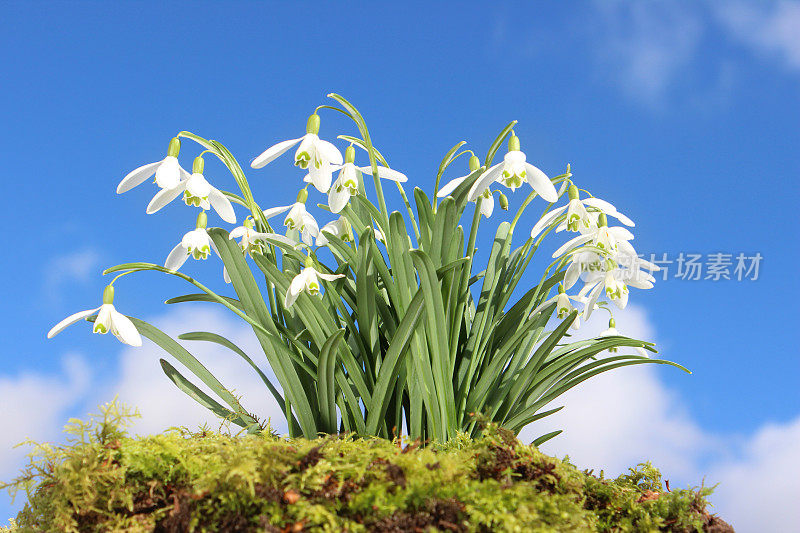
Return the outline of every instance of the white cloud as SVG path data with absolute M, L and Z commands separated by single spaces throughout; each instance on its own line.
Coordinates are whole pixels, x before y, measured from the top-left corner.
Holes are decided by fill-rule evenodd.
M 710 482 L 719 483 L 713 497 L 716 509 L 724 519 L 733 525 L 739 533 L 767 531 L 777 533 L 800 530 L 800 512 L 796 506 L 800 495 L 800 417 L 786 424 L 767 424 L 743 444 L 735 456 L 712 467 L 708 476 Z
M 565 405 L 565 409 L 526 428 L 521 435 L 526 442 L 558 428 L 565 432 L 543 445 L 545 452 L 558 456 L 569 455 L 572 462 L 584 468 L 604 469 L 607 475 L 618 475 L 637 463 L 650 460 L 672 476 L 688 479 L 696 476 L 697 456 L 711 445 L 711 440 L 692 420 L 680 398 L 662 384 L 658 376 L 660 372 L 682 372 L 676 368 L 651 365 L 642 365 L 619 369 L 602 374 L 584 382 L 555 400 L 548 408 Z M 616 328 L 624 334 L 637 339 L 656 341 L 655 333 L 643 308 L 631 303 L 624 311 L 615 310 Z M 608 326 L 598 313 L 580 329 L 580 338 L 593 337 Z
M 759 54 L 775 57 L 789 70 L 800 70 L 800 2 L 795 1 L 781 0 L 756 2 L 732 1 L 712 3 L 717 20 L 730 32 L 733 37 Z
M 62 358 L 60 375 L 43 375 L 38 373 L 26 372 L 16 376 L 0 376 L 0 426 L 3 430 L 0 434 L 0 479 L 9 478 L 16 474 L 24 456 L 30 450 L 26 447 L 11 449 L 25 439 L 42 440 L 57 438 L 65 421 L 65 412 L 83 397 L 88 391 L 91 380 L 91 372 L 86 362 L 81 356 L 70 354 Z

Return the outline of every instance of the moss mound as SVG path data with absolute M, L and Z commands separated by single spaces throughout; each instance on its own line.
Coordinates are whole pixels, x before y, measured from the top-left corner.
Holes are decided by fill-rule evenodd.
M 729 526 L 706 511 L 709 488 L 670 491 L 663 485 L 659 472 L 647 463 L 614 480 L 596 476 L 519 443 L 510 433 L 493 426 L 486 427 L 485 436 L 475 441 L 465 438 L 443 446 L 342 436 L 308 440 L 286 440 L 267 431 L 258 436 L 238 436 L 205 430 L 193 433 L 182 428 L 151 437 L 129 438 L 123 429 L 127 415 L 112 404 L 104 407 L 102 415 L 87 423 L 73 420 L 67 430 L 73 436 L 66 446 L 38 445 L 26 470 L 5 488 L 27 491 L 27 503 L 11 526 L 0 531 L 243 531 L 290 532 L 313 531 L 391 532 L 544 531 L 733 531 Z

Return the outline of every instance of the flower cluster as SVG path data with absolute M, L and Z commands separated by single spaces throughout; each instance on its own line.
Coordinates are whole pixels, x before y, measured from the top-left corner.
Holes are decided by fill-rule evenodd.
M 467 198 L 485 218 L 493 216 L 495 193 L 503 209 L 508 210 L 508 198 L 498 185 L 513 192 L 525 184 L 532 188 L 532 196 L 538 196 L 550 203 L 548 210 L 532 228 L 531 239 L 540 239 L 551 230 L 578 233 L 552 254 L 566 269 L 556 295 L 547 299 L 530 312 L 531 317 L 554 303 L 557 318 L 563 319 L 576 309 L 575 304 L 583 306 L 582 319 L 587 321 L 595 309 L 606 306 L 599 299 L 602 294 L 622 310 L 627 304 L 630 286 L 645 289 L 653 287 L 654 278 L 650 272 L 660 270 L 657 266 L 640 258 L 630 243 L 634 236 L 623 226 L 608 227 L 608 216 L 631 228 L 635 224 L 611 204 L 590 195 L 582 200 L 568 169 L 560 191 L 542 170 L 528 162 L 519 139 L 512 130 L 508 142 L 508 150 L 501 162 L 487 168 L 481 166 L 480 160 L 469 149 L 469 174 L 451 180 L 437 191 L 438 198 L 450 196 L 471 177 Z M 353 143 L 346 147 L 344 157 L 335 145 L 319 138 L 320 118 L 316 111 L 308 118 L 305 136 L 276 143 L 251 161 L 252 169 L 262 168 L 296 146 L 294 165 L 306 172 L 295 203 L 262 210 L 259 223 L 266 224 L 272 218 L 285 213 L 283 224 L 287 230 L 286 235 L 256 230 L 256 221 L 250 216 L 228 234 L 230 239 L 239 239 L 242 252 L 250 256 L 267 254 L 276 242 L 307 251 L 305 266 L 292 280 L 284 298 L 285 307 L 290 308 L 302 293 L 320 295 L 320 279 L 331 282 L 345 276 L 328 272 L 316 258 L 315 250 L 330 245 L 330 238 L 352 243 L 353 233 L 348 217 L 341 216 L 321 226 L 306 207 L 309 185 L 327 197 L 327 210 L 333 214 L 343 213 L 353 200 L 364 193 L 363 174 L 400 183 L 407 182 L 407 176 L 393 169 L 375 164 L 357 167 Z M 195 158 L 191 174 L 181 167 L 178 158 L 182 142 L 177 136 L 170 141 L 165 159 L 133 169 L 118 185 L 117 192 L 124 193 L 152 178 L 159 190 L 146 207 L 147 214 L 155 213 L 180 196 L 187 206 L 200 208 L 195 228 L 187 232 L 167 256 L 164 268 L 176 272 L 190 257 L 200 261 L 219 253 L 207 231 L 207 211 L 213 209 L 224 222 L 235 223 L 237 218 L 230 199 L 235 197 L 216 188 L 204 176 L 204 152 Z M 124 343 L 139 345 L 141 340 L 132 323 L 113 308 L 113 283 L 108 286 L 102 307 L 73 314 L 48 332 L 50 338 L 68 325 L 96 313 L 94 331 L 98 333 L 112 332 Z M 568 204 L 552 209 L 565 190 L 568 196 Z M 580 279 L 584 284 L 574 296 L 566 294 Z M 571 326 L 576 329 L 581 325 L 580 314 L 576 316 Z M 385 240 L 377 226 L 375 232 L 376 240 Z M 230 283 L 227 270 L 223 268 L 224 280 Z

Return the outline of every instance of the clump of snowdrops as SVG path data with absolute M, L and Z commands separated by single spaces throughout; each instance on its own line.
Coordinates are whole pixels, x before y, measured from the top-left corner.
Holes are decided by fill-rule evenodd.
M 408 180 L 375 148 L 362 115 L 342 96 L 331 94 L 338 106 L 320 105 L 308 119 L 304 136 L 279 142 L 251 161 L 253 170 L 282 163 L 279 157 L 293 148 L 299 191 L 293 204 L 264 208 L 257 203 L 243 168 L 223 144 L 183 131 L 170 141 L 166 158 L 131 171 L 116 188 L 121 194 L 153 178 L 158 190 L 146 210 L 152 214 L 179 198 L 198 213 L 195 224 L 168 254 L 164 264 L 128 263 L 107 269 L 104 274 L 117 273 L 105 290 L 101 306 L 71 315 L 51 329 L 48 338 L 83 318 L 93 323 L 94 333 L 113 333 L 120 341 L 138 347 L 146 336 L 185 367 L 184 374 L 163 358 L 160 366 L 179 389 L 221 417 L 253 433 L 263 428 L 258 418 L 185 347 L 149 323 L 119 313 L 114 306 L 114 282 L 131 273 L 154 270 L 183 279 L 200 291 L 170 299 L 167 303 L 202 301 L 224 306 L 251 326 L 264 354 L 249 354 L 214 332 L 189 332 L 177 338 L 217 343 L 240 355 L 258 374 L 284 412 L 291 435 L 308 437 L 345 432 L 391 438 L 401 435 L 444 442 L 461 435 L 477 436 L 487 420 L 515 432 L 561 408 L 544 408 L 564 392 L 601 372 L 644 363 L 677 364 L 647 357 L 654 344 L 624 336 L 615 329 L 611 305 L 625 308 L 631 288 L 652 289 L 656 266 L 640 258 L 631 244 L 633 222 L 611 205 L 574 184 L 570 170 L 551 177 L 528 161 L 511 122 L 497 136 L 482 161 L 460 141 L 447 152 L 435 175 L 432 196 L 415 187 L 412 204 L 403 186 Z M 484 266 L 474 264 L 479 224 L 509 207 L 507 195 L 518 191 L 525 195 L 512 220 L 499 222 Z M 180 270 L 188 259 L 205 260 L 220 260 L 233 295 L 219 294 Z M 345 150 L 319 137 L 321 112 L 339 112 L 353 120 L 359 135 L 339 135 Z M 538 284 L 519 288 L 519 283 L 546 236 L 573 233 L 543 264 Z M 240 191 L 236 194 L 218 189 L 204 177 L 204 157 L 217 157 L 230 172 Z M 599 310 L 609 313 L 609 329 L 594 338 L 574 340 L 571 334 Z M 202 148 L 188 173 L 177 159 L 187 139 Z M 405 211 L 388 211 L 383 186 L 391 184 L 397 189 Z M 242 225 L 229 229 L 208 226 L 208 215 L 215 213 L 225 223 Z M 523 215 L 529 206 L 545 212 L 531 225 Z M 468 174 L 441 183 L 453 166 Z M 322 195 L 316 209 L 309 202 L 309 193 Z M 509 147 L 498 164 L 494 161 L 502 146 Z M 560 432 L 552 432 L 534 441 L 538 445 Z M 263 365 L 269 365 L 277 383 L 267 377 Z M 513 236 L 522 235 L 524 241 L 512 246 Z

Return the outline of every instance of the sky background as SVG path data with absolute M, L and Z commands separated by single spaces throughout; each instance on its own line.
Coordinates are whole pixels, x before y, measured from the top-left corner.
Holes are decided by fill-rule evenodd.
M 636 221 L 634 246 L 644 255 L 716 254 L 762 255 L 758 280 L 677 280 L 675 262 L 652 291 L 633 290 L 630 308 L 618 315 L 618 330 L 657 341 L 663 356 L 691 368 L 692 376 L 667 367 L 624 369 L 570 392 L 560 416 L 522 432 L 529 440 L 554 426 L 567 429 L 546 451 L 613 475 L 643 459 L 652 459 L 677 486 L 721 483 L 712 503 L 740 531 L 796 531 L 800 472 L 800 395 L 798 391 L 798 179 L 800 175 L 800 2 L 719 2 L 460 3 L 456 10 L 443 3 L 419 2 L 385 7 L 370 3 L 171 3 L 4 2 L 0 22 L 0 176 L 3 192 L 0 333 L 6 344 L 0 365 L 0 480 L 15 476 L 25 452 L 11 447 L 25 438 L 57 440 L 69 416 L 83 416 L 116 395 L 140 408 L 144 416 L 135 429 L 144 432 L 210 419 L 161 375 L 154 344 L 131 350 L 79 323 L 49 342 L 44 333 L 65 315 L 100 305 L 103 267 L 138 260 L 161 263 L 197 215 L 177 202 L 149 217 L 143 210 L 155 190 L 151 183 L 117 197 L 117 182 L 131 169 L 164 157 L 169 139 L 182 129 L 223 142 L 244 165 L 272 143 L 302 135 L 307 116 L 333 91 L 348 97 L 363 113 L 374 141 L 392 165 L 430 193 L 441 156 L 460 139 L 480 154 L 512 118 L 528 159 L 553 177 L 570 162 L 576 183 L 612 203 Z M 175 333 L 207 327 L 257 349 L 247 329 L 217 308 L 163 306 L 164 299 L 192 291 L 177 281 L 148 272 L 117 283 L 116 307 Z M 263 170 L 247 172 L 261 206 L 293 203 L 302 175 L 285 156 Z M 196 354 L 267 416 L 276 410 L 251 374 L 224 352 L 192 346 Z M 188 262 L 185 271 L 224 291 L 217 262 Z M 321 138 L 357 133 L 343 118 L 322 112 Z M 236 186 L 219 164 L 207 159 L 205 176 L 223 190 Z M 21 504 L 1 495 L 0 519 L 13 515 Z M 180 160 L 188 168 L 199 149 L 185 141 Z M 462 160 L 445 177 L 461 176 L 467 164 Z M 599 316 L 586 333 L 605 328 Z M 532 210 L 522 221 L 534 225 Z

